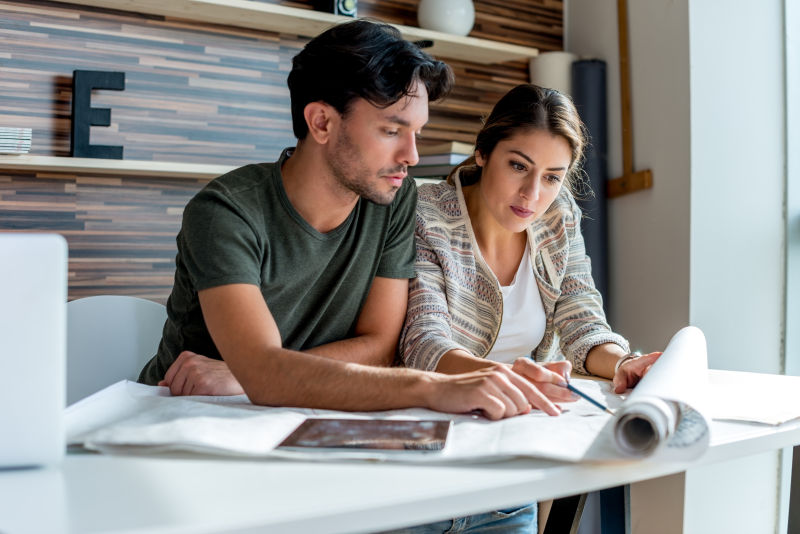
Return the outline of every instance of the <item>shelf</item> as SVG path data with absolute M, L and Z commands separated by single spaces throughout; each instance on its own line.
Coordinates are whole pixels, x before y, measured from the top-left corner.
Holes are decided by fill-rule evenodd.
M 0 174 L 4 171 L 69 173 L 82 173 L 101 174 L 107 176 L 123 175 L 127 176 L 136 175 L 151 177 L 164 177 L 198 179 L 206 179 L 210 180 L 222 175 L 238 167 L 234 166 L 194 163 L 180 163 L 139 160 L 121 160 L 107 159 L 20 155 L 0 155 Z M 438 179 L 415 178 L 417 184 L 442 182 Z
M 21 155 L 0 155 L 0 170 L 21 172 L 38 171 L 75 173 L 89 173 L 109 175 L 142 175 L 146 176 L 201 179 L 212 179 L 236 168 L 236 166 L 218 165 L 195 163 L 179 163 L 137 160 L 124 160 Z
M 170 17 L 261 30 L 287 33 L 313 37 L 335 24 L 352 19 L 327 13 L 247 0 L 56 0 L 57 2 Z M 538 49 L 471 37 L 458 36 L 407 26 L 395 25 L 407 41 L 430 40 L 435 44 L 424 50 L 437 57 L 487 64 L 518 60 L 527 60 L 538 55 Z

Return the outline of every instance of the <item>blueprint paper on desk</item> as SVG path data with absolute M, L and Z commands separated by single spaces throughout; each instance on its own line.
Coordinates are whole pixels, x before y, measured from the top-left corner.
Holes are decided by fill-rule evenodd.
M 713 400 L 709 409 L 709 415 L 715 420 L 745 421 L 773 425 L 777 425 L 800 418 L 800 376 L 791 376 L 759 373 L 709 370 L 709 393 Z
M 170 397 L 166 389 L 122 381 L 70 407 L 67 416 L 68 442 L 106 453 L 141 453 L 175 451 L 189 451 L 245 457 L 280 457 L 321 460 L 335 459 L 408 461 L 412 462 L 469 460 L 482 461 L 521 456 L 535 456 L 578 462 L 591 445 L 595 436 L 609 417 L 589 404 L 571 403 L 563 416 L 550 417 L 539 412 L 494 423 L 475 415 L 456 416 L 420 409 L 354 413 L 311 409 L 262 407 L 250 404 L 246 396 L 226 397 Z M 344 417 L 356 419 L 453 420 L 454 424 L 444 450 L 440 453 L 406 456 L 369 451 L 325 452 L 305 452 L 274 450 L 277 445 L 308 417 Z M 587 390 L 595 386 L 599 397 L 604 383 L 585 381 Z M 107 413 L 98 413 L 97 407 L 107 407 Z
M 472 415 L 451 415 L 420 409 L 354 413 L 294 408 L 272 408 L 252 405 L 245 395 L 233 397 L 171 397 L 166 389 L 122 381 L 74 405 L 67 410 L 68 442 L 82 444 L 87 448 L 109 453 L 188 451 L 247 457 L 279 457 L 320 460 L 331 459 L 405 461 L 410 462 L 487 461 L 519 457 L 536 457 L 570 462 L 620 460 L 647 456 L 688 459 L 698 456 L 707 448 L 709 431 L 700 394 L 706 390 L 707 374 L 705 341 L 700 330 L 689 328 L 676 334 L 664 354 L 626 400 L 613 394 L 607 382 L 573 379 L 573 385 L 617 411 L 613 417 L 584 400 L 562 404 L 565 413 L 553 418 L 539 412 L 494 422 Z M 275 447 L 308 417 L 345 417 L 359 419 L 452 419 L 454 424 L 444 450 L 433 453 L 407 455 L 374 451 L 318 452 L 275 451 Z

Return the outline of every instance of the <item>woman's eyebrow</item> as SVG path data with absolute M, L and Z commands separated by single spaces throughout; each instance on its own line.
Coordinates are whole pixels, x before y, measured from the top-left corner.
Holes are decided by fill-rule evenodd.
M 521 151 L 516 149 L 512 149 L 509 151 L 518 155 L 529 162 L 533 165 L 536 165 L 535 161 Z M 545 170 L 552 171 L 561 171 L 566 170 L 566 167 L 552 167 Z
M 512 149 L 509 151 L 518 155 L 532 164 L 535 165 L 535 162 L 528 156 L 521 151 L 516 149 Z

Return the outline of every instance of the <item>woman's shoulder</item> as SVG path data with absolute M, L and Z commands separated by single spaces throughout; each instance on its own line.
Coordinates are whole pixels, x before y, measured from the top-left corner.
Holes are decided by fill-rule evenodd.
M 581 210 L 571 193 L 563 187 L 559 194 L 542 217 L 536 220 L 531 227 L 533 238 L 538 247 L 546 247 L 552 251 L 565 250 L 569 247 L 571 242 L 580 235 Z
M 430 222 L 439 221 L 461 218 L 461 211 L 457 193 L 454 185 L 450 184 L 444 181 L 437 183 L 427 183 L 418 187 L 417 213 L 421 217 Z
M 456 193 L 455 186 L 449 183 L 445 180 L 434 182 L 428 182 L 418 186 L 418 193 L 420 201 L 423 199 L 427 202 L 436 202 L 449 197 L 456 198 Z
M 546 212 L 542 219 L 548 226 L 557 225 L 565 225 L 569 227 L 574 226 L 580 223 L 582 212 L 573 195 L 568 189 L 562 187 L 558 195 Z

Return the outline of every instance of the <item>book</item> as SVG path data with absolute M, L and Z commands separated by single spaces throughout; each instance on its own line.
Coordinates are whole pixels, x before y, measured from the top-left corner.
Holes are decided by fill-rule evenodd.
M 465 154 L 450 153 L 448 154 L 441 154 L 421 155 L 417 164 L 415 167 L 430 165 L 457 165 L 469 157 L 469 155 Z
M 28 138 L 30 138 L 33 130 L 29 128 L 0 127 L 0 137 Z
M 0 146 L 23 146 L 27 145 L 29 147 L 31 144 L 31 139 L 0 139 Z
M 0 127 L 0 154 L 25 154 L 29 152 L 31 146 L 32 128 Z
M 418 145 L 417 149 L 419 156 L 437 154 L 462 154 L 466 156 L 472 155 L 474 151 L 474 146 L 463 142 L 453 141 L 451 142 L 440 143 L 428 145 Z
M 308 418 L 302 423 L 285 439 L 278 445 L 278 449 L 301 451 L 328 451 L 367 450 L 387 452 L 426 452 L 439 451 L 443 449 L 452 424 L 451 420 L 415 420 L 324 418 Z
M 408 171 L 409 175 L 415 177 L 448 176 L 455 165 L 425 165 L 421 166 L 409 167 Z
M 20 140 L 16 141 L 12 140 L 4 140 L 0 139 L 0 154 L 21 154 L 28 153 L 31 147 L 31 140 Z

